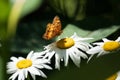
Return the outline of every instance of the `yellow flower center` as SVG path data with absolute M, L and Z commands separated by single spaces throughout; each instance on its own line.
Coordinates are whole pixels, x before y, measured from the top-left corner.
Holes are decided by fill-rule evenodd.
M 66 49 L 71 47 L 75 44 L 73 39 L 71 38 L 64 38 L 60 40 L 59 40 L 56 45 L 57 45 L 58 48 L 62 49 Z
M 105 42 L 103 46 L 103 49 L 106 51 L 114 51 L 118 49 L 119 47 L 120 49 L 120 43 L 115 41 L 107 41 L 109 42 Z
M 25 60 L 20 60 L 17 64 L 16 66 L 20 69 L 27 68 L 31 66 L 32 66 L 32 61 L 28 59 L 23 59 Z
M 106 79 L 107 80 L 116 80 L 116 79 L 118 75 L 116 74 L 113 75 Z

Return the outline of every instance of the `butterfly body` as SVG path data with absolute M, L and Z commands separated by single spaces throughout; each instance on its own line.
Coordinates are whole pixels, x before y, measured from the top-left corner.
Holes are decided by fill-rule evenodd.
M 47 26 L 46 30 L 43 36 L 44 39 L 49 40 L 55 37 L 60 35 L 62 33 L 61 26 L 61 22 L 58 16 L 55 16 L 52 23 L 48 23 Z

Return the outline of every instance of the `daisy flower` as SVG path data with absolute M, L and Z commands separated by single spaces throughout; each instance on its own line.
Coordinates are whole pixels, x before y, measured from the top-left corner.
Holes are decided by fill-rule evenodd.
M 94 47 L 87 51 L 88 54 L 92 54 L 93 55 L 97 53 L 98 53 L 98 57 L 105 54 L 115 51 L 120 49 L 120 37 L 118 37 L 115 41 L 113 40 L 109 40 L 106 38 L 101 39 L 104 41 L 102 42 L 97 42 L 92 44 L 96 45 L 98 45 Z
M 45 78 L 48 77 L 39 69 L 44 69 L 42 68 L 49 69 L 53 69 L 51 67 L 46 64 L 49 63 L 49 60 L 45 59 L 42 58 L 42 54 L 40 59 L 40 55 L 39 58 L 36 56 L 35 55 L 32 50 L 27 56 L 26 58 L 21 57 L 15 58 L 17 57 L 13 57 L 9 58 L 13 61 L 8 62 L 7 65 L 7 70 L 8 68 L 7 72 L 8 74 L 12 74 L 12 76 L 8 79 L 13 80 L 15 80 L 18 76 L 18 79 L 16 80 L 25 80 L 25 78 L 28 78 L 28 74 L 30 74 L 33 79 L 33 80 L 37 79 L 35 77 L 35 75 L 41 76 Z
M 120 80 L 120 71 L 115 74 L 107 78 L 106 80 Z
M 55 67 L 56 69 L 60 69 L 60 61 L 64 61 L 64 65 L 67 66 L 68 64 L 69 57 L 70 57 L 72 61 L 73 61 L 75 65 L 79 67 L 80 65 L 81 58 L 80 57 L 84 58 L 84 59 L 88 58 L 86 54 L 83 52 L 86 51 L 89 49 L 90 45 L 89 43 L 83 41 L 85 41 L 93 38 L 84 38 L 78 37 L 76 33 L 73 33 L 75 34 L 70 37 L 64 38 L 63 38 L 46 46 L 45 47 L 45 54 L 44 58 L 46 58 L 51 59 L 55 54 Z

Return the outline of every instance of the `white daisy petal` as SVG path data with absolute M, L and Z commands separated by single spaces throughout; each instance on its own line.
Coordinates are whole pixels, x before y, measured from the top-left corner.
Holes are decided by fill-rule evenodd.
M 32 80 L 36 80 L 36 78 L 34 74 L 31 74 L 31 77 L 34 79 Z
M 72 54 L 69 54 L 72 60 L 78 68 L 79 66 L 80 68 L 80 57 L 78 57 L 75 55 L 73 54 L 75 53 L 70 53 Z
M 70 37 L 72 38 L 76 38 L 77 36 L 77 34 L 75 33 Z
M 87 63 L 91 60 L 94 55 L 93 53 L 89 58 L 88 57 Z
M 24 75 L 24 79 L 27 78 L 28 73 L 27 72 L 25 68 L 22 75 L 22 78 Z
M 86 41 L 94 38 L 80 38 L 76 41 Z
M 24 80 L 25 79 L 24 72 L 23 71 L 25 70 L 21 70 L 19 73 L 18 78 L 18 80 Z
M 69 56 L 67 52 L 64 56 L 64 57 L 65 64 L 63 65 L 67 66 L 68 64 Z
M 87 55 L 82 52 L 76 50 L 77 52 L 76 53 L 77 55 L 83 57 L 81 58 L 87 59 L 89 57 Z
M 120 80 L 120 70 L 118 73 L 117 71 L 117 76 L 116 80 Z
M 111 41 L 106 38 L 101 39 L 105 42 L 109 41 Z
M 30 51 L 30 52 L 27 57 L 27 59 L 31 59 L 31 58 L 33 55 L 33 51 Z
M 14 57 L 9 58 L 13 61 L 17 61 L 17 59 L 18 58 Z
M 99 57 L 109 53 L 109 52 L 102 51 L 98 53 L 97 57 Z M 103 53 L 104 53 L 104 54 L 103 55 Z
M 30 67 L 28 70 L 31 74 L 40 75 L 40 74 L 37 68 L 33 67 Z
M 104 42 L 97 42 L 92 44 L 96 45 L 100 45 L 99 46 L 104 44 Z
M 60 70 L 60 58 L 57 53 L 56 55 L 55 53 L 55 60 L 56 58 L 55 63 L 55 68 Z
M 38 56 L 43 57 L 43 56 L 45 53 L 45 51 L 41 51 L 43 52 L 35 52 L 34 55 Z
M 75 33 L 74 32 L 73 36 L 70 37 L 75 39 L 75 41 L 84 41 L 89 40 L 94 38 L 84 38 L 80 37 Z
M 49 66 L 45 64 L 42 64 L 43 67 L 47 69 L 51 70 L 53 69 Z
M 40 69 L 39 71 L 42 77 L 47 78 L 47 77 Z
M 45 67 L 42 65 L 34 65 L 34 67 L 42 69 Z
M 54 56 L 55 52 L 51 52 L 47 54 L 42 58 L 47 58 L 47 56 L 49 61 L 53 56 Z
M 114 41 L 120 42 L 120 37 L 119 37 Z
M 88 54 L 94 54 L 98 53 L 102 50 L 100 46 L 97 46 L 87 51 Z
M 19 71 L 18 71 L 14 73 L 9 79 L 15 80 L 15 78 L 19 75 Z
M 16 69 L 9 69 L 8 68 L 7 73 L 12 74 L 10 73 L 14 73 L 18 70 Z
M 18 61 L 21 60 L 22 60 L 26 58 L 20 57 L 18 57 Z
M 39 64 L 47 63 L 51 62 L 47 59 L 36 59 L 38 60 L 34 61 L 34 63 Z
M 80 44 L 75 46 L 78 46 L 76 47 L 84 51 L 88 50 L 89 48 L 84 45 Z
M 54 56 L 55 52 L 51 52 L 50 56 L 48 56 L 49 58 L 48 57 L 49 60 Z

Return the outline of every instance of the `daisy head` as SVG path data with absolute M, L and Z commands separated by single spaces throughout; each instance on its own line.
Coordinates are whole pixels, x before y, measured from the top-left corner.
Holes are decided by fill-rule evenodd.
M 115 41 L 113 40 L 108 40 L 107 38 L 103 38 L 103 42 L 97 42 L 92 44 L 98 45 L 94 47 L 87 51 L 88 54 L 94 54 L 98 53 L 98 57 L 99 56 L 106 54 L 110 52 L 116 51 L 120 49 L 120 37 L 118 37 Z
M 85 40 L 88 40 L 92 38 L 82 38 L 77 36 L 75 32 L 74 35 L 70 36 L 72 37 L 63 38 L 46 46 L 45 47 L 45 54 L 44 58 L 46 58 L 51 59 L 55 54 L 55 67 L 56 69 L 60 69 L 60 61 L 64 61 L 64 65 L 67 66 L 68 64 L 69 57 L 71 58 L 75 65 L 79 67 L 80 63 L 80 59 L 81 59 L 80 57 L 84 58 L 88 58 L 86 54 L 83 52 L 86 51 L 89 49 L 90 45 L 89 43 L 85 42 Z
M 7 70 L 8 68 L 7 72 L 8 74 L 12 74 L 12 75 L 9 79 L 15 80 L 18 76 L 18 79 L 16 80 L 25 80 L 25 78 L 28 78 L 28 72 L 30 75 L 33 79 L 33 80 L 37 79 L 35 77 L 35 75 L 41 76 L 45 78 L 47 77 L 40 69 L 46 68 L 47 69 L 53 69 L 51 67 L 46 64 L 49 63 L 49 60 L 45 59 L 39 57 L 39 59 L 36 55 L 35 57 L 35 52 L 34 54 L 32 50 L 27 56 L 26 58 L 21 57 L 15 58 L 17 57 L 12 57 L 11 58 L 10 57 L 11 61 L 7 63 Z
M 106 79 L 107 80 L 120 80 L 120 71 L 116 73 Z

